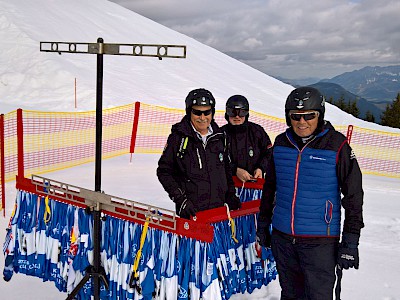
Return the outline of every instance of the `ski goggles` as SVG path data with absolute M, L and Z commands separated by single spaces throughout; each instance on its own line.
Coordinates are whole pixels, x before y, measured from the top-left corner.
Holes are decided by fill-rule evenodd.
M 295 112 L 289 113 L 290 118 L 295 121 L 300 121 L 302 117 L 305 121 L 307 121 L 312 120 L 319 116 L 319 112 L 317 111 L 311 111 L 309 112 Z
M 245 117 L 249 112 L 250 111 L 245 109 L 239 108 L 226 108 L 226 114 L 230 117 L 234 117 L 238 116 L 241 117 Z
M 193 107 L 191 111 L 194 115 L 198 116 L 202 116 L 200 115 L 204 114 L 204 116 L 207 116 L 211 114 L 212 113 L 212 109 L 205 110 L 201 110 L 193 109 Z

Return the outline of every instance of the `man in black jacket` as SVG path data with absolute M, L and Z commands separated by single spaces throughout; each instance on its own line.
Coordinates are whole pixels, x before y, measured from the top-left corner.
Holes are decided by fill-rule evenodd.
M 188 93 L 185 101 L 186 107 L 186 114 L 180 122 L 173 125 L 164 150 L 158 162 L 157 175 L 159 180 L 171 199 L 175 202 L 177 215 L 188 219 L 199 211 L 220 207 L 227 203 L 230 209 L 240 209 L 240 201 L 236 195 L 229 162 L 229 156 L 226 146 L 225 135 L 214 121 L 215 107 L 215 100 L 210 91 L 203 89 L 195 89 Z
M 286 121 L 289 128 L 275 139 L 271 163 L 268 166 L 260 207 L 257 234 L 260 244 L 271 248 L 275 259 L 281 287 L 281 299 L 292 299 L 325 300 L 332 299 L 335 280 L 335 266 L 339 269 L 359 268 L 358 244 L 361 230 L 364 226 L 362 212 L 363 200 L 362 175 L 356 158 L 344 135 L 335 130 L 331 124 L 324 120 L 325 106 L 324 98 L 317 89 L 310 87 L 301 87 L 292 91 L 288 97 L 285 105 Z M 341 207 L 344 207 L 344 221 L 341 227 Z M 269 231 L 272 223 L 272 237 Z M 340 234 L 342 238 L 339 244 Z
M 225 131 L 227 135 L 228 145 L 231 161 L 232 174 L 237 176 L 243 182 L 254 179 L 263 178 L 263 174 L 265 173 L 272 146 L 270 138 L 263 128 L 263 127 L 255 123 L 248 121 L 249 115 L 249 102 L 243 95 L 234 95 L 229 98 L 226 103 L 225 119 L 229 122 L 220 129 Z

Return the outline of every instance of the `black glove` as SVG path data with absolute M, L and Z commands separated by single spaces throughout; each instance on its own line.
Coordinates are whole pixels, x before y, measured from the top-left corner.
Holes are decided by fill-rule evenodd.
M 175 202 L 177 206 L 177 210 L 176 210 L 179 216 L 183 218 L 190 219 L 191 216 L 195 216 L 196 210 L 192 202 L 189 200 L 187 198 L 185 191 L 179 188 L 178 188 L 170 195 L 171 199 Z
M 257 235 L 256 239 L 259 244 L 264 247 L 269 248 L 271 247 L 271 236 L 269 228 L 269 225 L 265 227 L 259 227 L 257 228 L 256 237 Z
M 179 216 L 186 219 L 190 219 L 191 215 L 192 216 L 194 217 L 196 213 L 196 210 L 193 204 L 190 200 L 186 199 L 185 199 L 183 203 L 181 204 L 179 212 Z
M 347 269 L 352 268 L 359 269 L 359 255 L 358 248 L 359 236 L 358 234 L 343 232 L 342 237 L 342 241 L 339 245 L 338 254 L 337 264 L 343 269 Z
M 236 210 L 241 208 L 241 202 L 239 198 L 235 194 L 231 194 L 229 192 L 226 198 L 226 202 L 228 205 L 230 210 Z

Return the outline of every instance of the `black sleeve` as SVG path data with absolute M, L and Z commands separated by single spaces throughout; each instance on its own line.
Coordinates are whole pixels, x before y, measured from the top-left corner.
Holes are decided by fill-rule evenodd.
M 341 149 L 338 155 L 338 163 L 337 168 L 339 183 L 343 197 L 341 201 L 341 204 L 345 211 L 345 215 L 343 227 L 343 232 L 347 232 L 357 234 L 359 235 L 361 230 L 364 226 L 363 219 L 363 199 L 364 193 L 362 187 L 362 174 L 355 155 L 348 143 L 346 142 Z
M 270 155 L 269 160 L 266 171 L 265 181 L 262 194 L 259 211 L 259 215 L 257 223 L 258 223 L 258 228 L 263 227 L 269 226 L 270 223 L 271 225 L 273 210 L 275 203 L 276 182 L 275 167 L 273 159 L 273 155 L 272 150 Z
M 267 170 L 267 166 L 272 154 L 272 143 L 268 135 L 262 127 L 260 127 L 260 133 L 261 137 L 259 142 L 260 152 L 260 157 L 259 161 L 256 166 L 256 168 L 260 168 L 264 174 Z
M 226 130 L 225 132 L 226 144 L 229 162 L 230 167 L 232 176 L 236 176 L 237 168 L 237 164 L 233 162 L 231 153 L 231 138 L 228 134 Z
M 225 132 L 224 136 L 225 136 L 224 156 L 225 166 L 225 171 L 227 179 L 228 189 L 227 194 L 231 195 L 234 194 L 235 194 L 235 189 L 234 182 L 232 176 L 236 175 L 236 171 L 235 170 L 235 174 L 233 174 L 233 164 L 230 157 L 230 150 L 228 146 L 228 140 Z M 236 166 L 235 169 L 236 170 Z
M 178 168 L 177 161 L 177 155 L 181 141 L 181 136 L 171 133 L 169 136 L 166 144 L 162 154 L 158 162 L 157 175 L 158 178 L 163 187 L 170 197 L 177 189 L 181 187 L 178 182 L 179 175 L 177 173 Z

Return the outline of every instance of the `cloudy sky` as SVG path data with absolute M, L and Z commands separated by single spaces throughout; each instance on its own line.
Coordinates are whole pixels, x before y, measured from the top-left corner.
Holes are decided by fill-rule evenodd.
M 319 78 L 331 78 L 344 72 L 351 71 L 367 66 L 383 66 L 400 64 L 400 0 L 386 0 L 382 1 L 368 0 L 214 0 L 111 0 L 142 15 L 225 53 L 269 75 L 293 79 L 312 77 Z

